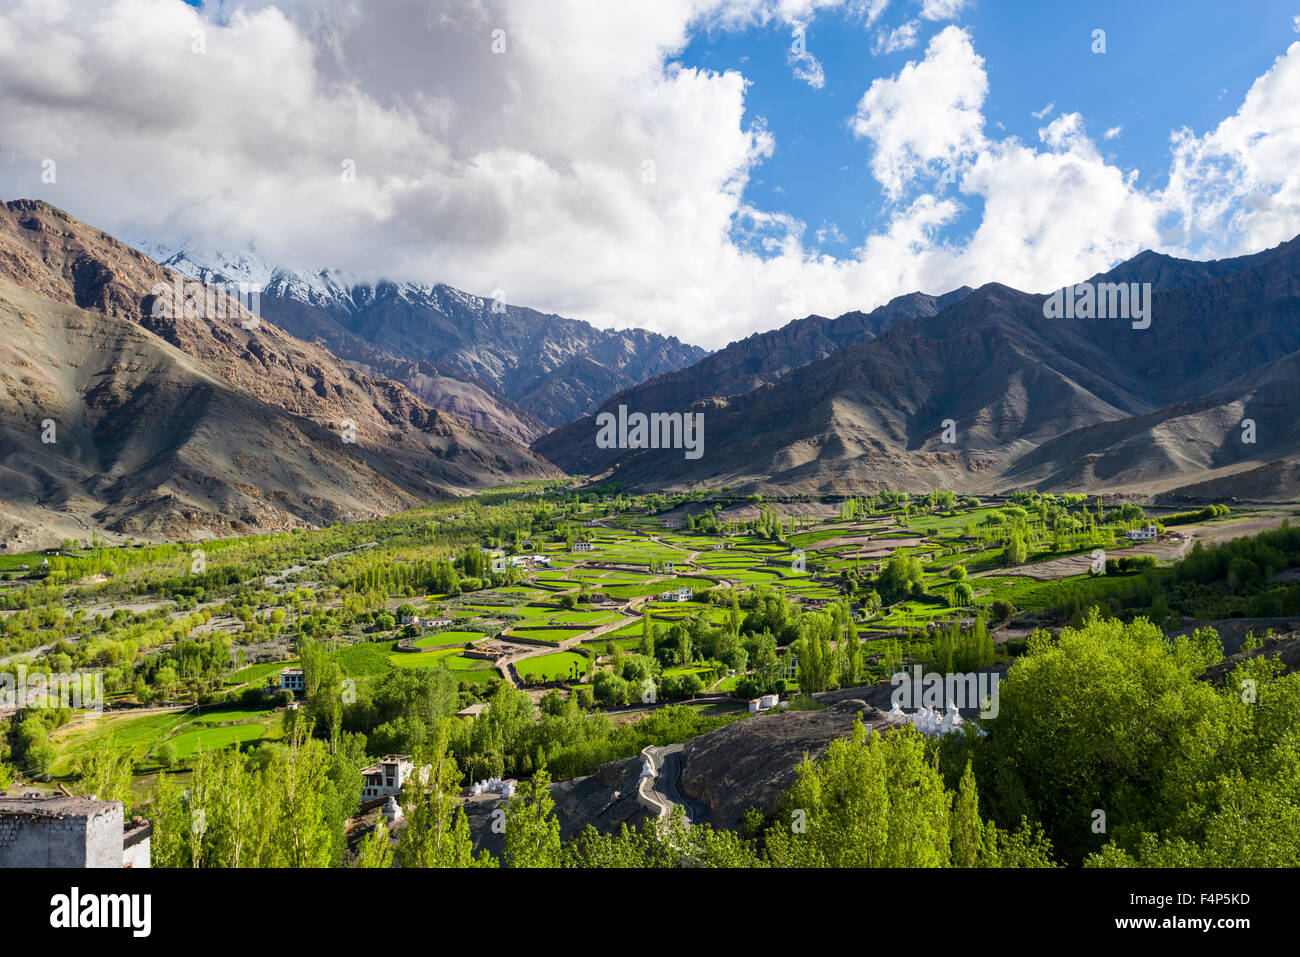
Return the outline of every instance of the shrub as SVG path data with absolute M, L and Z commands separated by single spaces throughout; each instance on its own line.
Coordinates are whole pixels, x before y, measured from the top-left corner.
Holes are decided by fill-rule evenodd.
M 990 605 L 990 613 L 994 621 L 1003 621 L 1011 617 L 1016 611 L 1015 607 L 1009 602 L 1004 599 L 995 599 Z

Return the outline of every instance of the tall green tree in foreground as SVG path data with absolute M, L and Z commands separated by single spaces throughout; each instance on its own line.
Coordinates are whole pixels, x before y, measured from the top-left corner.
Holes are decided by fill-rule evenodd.
M 473 853 L 472 838 L 466 816 L 458 801 L 460 773 L 449 751 L 446 718 L 438 722 L 432 744 L 417 751 L 414 757 L 415 771 L 403 789 L 402 806 L 405 825 L 401 830 L 396 853 L 397 863 L 403 867 L 428 867 L 449 868 L 479 866 L 494 866 L 495 862 L 484 852 L 476 858 Z
M 530 781 L 520 782 L 506 809 L 504 865 L 513 868 L 551 868 L 563 866 L 564 860 L 559 821 L 554 814 L 554 803 L 549 794 L 550 774 L 543 768 L 538 770 Z
M 1300 855 L 1300 673 L 1282 677 L 1277 663 L 1259 657 L 1232 671 L 1219 685 L 1204 678 L 1208 666 L 1222 660 L 1217 635 L 1209 628 L 1169 639 L 1144 618 L 1130 623 L 1100 618 L 1093 611 L 1080 628 L 1064 628 L 1057 639 L 1038 632 L 1000 685 L 1000 711 L 989 738 L 974 751 L 975 773 L 1001 825 L 1026 817 L 1039 822 L 1066 862 L 1125 863 L 1277 864 Z

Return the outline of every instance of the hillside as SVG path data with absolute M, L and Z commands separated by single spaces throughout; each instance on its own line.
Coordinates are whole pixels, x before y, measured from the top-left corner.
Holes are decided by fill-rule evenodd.
M 617 458 L 617 452 L 597 448 L 592 440 L 596 412 L 615 410 L 622 404 L 630 410 L 664 411 L 682 408 L 710 397 L 727 397 L 742 394 L 774 382 L 798 368 L 825 357 L 849 345 L 870 340 L 904 319 L 931 315 L 963 299 L 971 291 L 964 287 L 936 298 L 918 292 L 899 297 L 869 313 L 849 312 L 831 320 L 817 315 L 795 320 L 776 330 L 751 335 L 683 369 L 661 375 L 611 396 L 594 412 L 544 436 L 533 445 L 538 452 L 571 473 L 601 472 Z
M 156 249 L 163 265 L 208 282 L 247 282 L 259 290 L 263 315 L 298 337 L 318 343 L 373 368 L 389 363 L 396 374 L 428 374 L 410 363 L 436 363 L 444 377 L 458 377 L 509 401 L 504 415 L 493 410 L 488 397 L 476 396 L 469 418 L 510 436 L 519 418 L 514 409 L 552 429 L 590 411 L 606 397 L 646 379 L 690 365 L 706 354 L 703 349 L 642 329 L 601 330 L 585 322 L 473 295 L 443 284 L 367 283 L 326 269 L 313 274 L 270 267 L 247 255 L 234 256 Z M 429 394 L 435 407 L 454 412 L 457 407 L 437 392 Z M 420 380 L 398 379 L 418 393 Z M 459 390 L 460 411 L 468 411 L 465 391 Z
M 93 530 L 142 539 L 237 534 L 382 515 L 438 497 L 520 479 L 554 476 L 557 470 L 516 442 L 471 427 L 456 417 L 430 408 L 399 384 L 367 377 L 320 346 L 300 341 L 269 322 L 251 323 L 247 314 L 212 317 L 156 306 L 155 290 L 179 279 L 141 253 L 41 202 L 15 201 L 0 207 L 0 429 L 5 447 L 1 533 L 11 548 L 57 543 L 64 536 L 84 538 Z M 55 422 L 54 442 L 41 441 L 45 420 Z
M 1154 276 L 1151 328 L 1135 330 L 1128 319 L 1046 319 L 1042 297 L 991 283 L 935 314 L 902 320 L 876 338 L 846 347 L 751 392 L 695 405 L 705 418 L 705 455 L 692 462 L 678 451 L 632 450 L 618 457 L 611 474 L 631 487 L 687 487 L 700 482 L 727 484 L 747 491 L 832 492 L 897 488 L 936 488 L 990 492 L 1031 485 L 1052 491 L 1135 491 L 1147 494 L 1207 495 L 1275 500 L 1295 498 L 1300 436 L 1296 429 L 1295 354 L 1300 348 L 1300 241 L 1292 241 L 1267 252 L 1209 265 L 1144 254 L 1093 281 Z M 1255 443 L 1242 442 L 1241 422 L 1255 421 Z M 944 442 L 944 421 L 951 419 L 954 442 Z

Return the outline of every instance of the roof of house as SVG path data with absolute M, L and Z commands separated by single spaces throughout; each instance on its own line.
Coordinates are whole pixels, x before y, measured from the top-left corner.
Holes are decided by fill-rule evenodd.
M 102 801 L 83 796 L 59 796 L 40 798 L 30 797 L 0 798 L 0 816 L 16 815 L 56 819 L 66 817 L 93 817 L 114 811 L 121 812 L 122 804 L 116 801 Z

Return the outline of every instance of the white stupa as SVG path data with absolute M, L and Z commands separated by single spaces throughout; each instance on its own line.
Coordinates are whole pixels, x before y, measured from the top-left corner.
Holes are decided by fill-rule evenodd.
M 383 807 L 382 814 L 385 820 L 391 823 L 401 819 L 403 815 L 402 809 L 394 796 L 390 796 Z

